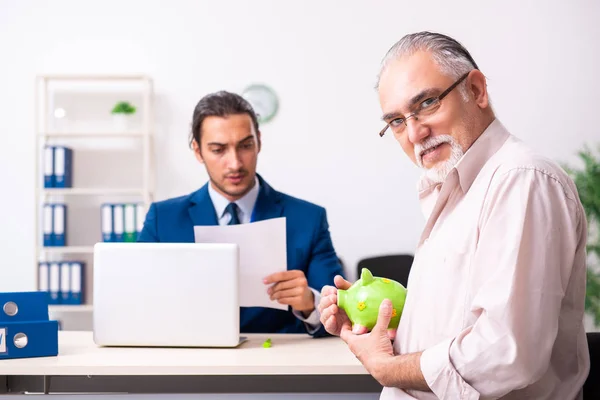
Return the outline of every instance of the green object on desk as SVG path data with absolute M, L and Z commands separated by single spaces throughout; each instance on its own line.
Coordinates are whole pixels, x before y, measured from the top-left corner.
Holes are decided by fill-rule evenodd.
M 270 348 L 272 346 L 271 339 L 269 338 L 264 342 L 263 343 L 263 348 Z

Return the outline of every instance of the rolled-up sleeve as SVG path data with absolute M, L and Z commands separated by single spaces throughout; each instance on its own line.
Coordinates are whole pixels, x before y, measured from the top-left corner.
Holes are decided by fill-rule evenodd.
M 581 235 L 582 215 L 572 192 L 557 177 L 536 168 L 515 168 L 497 175 L 492 182 L 481 211 L 477 249 L 471 260 L 471 277 L 476 286 L 470 299 L 469 319 L 474 322 L 458 335 L 424 351 L 421 358 L 421 368 L 427 384 L 439 399 L 462 399 L 497 398 L 537 381 L 547 370 L 557 334 L 562 301 L 570 278 L 573 261 Z

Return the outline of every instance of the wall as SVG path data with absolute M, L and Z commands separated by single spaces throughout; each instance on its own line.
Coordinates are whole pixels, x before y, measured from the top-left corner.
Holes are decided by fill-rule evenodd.
M 282 103 L 277 118 L 262 128 L 264 147 L 259 159 L 259 172 L 278 190 L 321 204 L 327 208 L 334 245 L 350 269 L 350 277 L 359 258 L 382 253 L 412 252 L 424 223 L 416 199 L 415 184 L 419 171 L 411 165 L 391 135 L 380 139 L 377 135 L 382 126 L 374 84 L 379 62 L 389 47 L 406 32 L 429 29 L 451 34 L 465 44 L 487 76 L 494 106 L 504 125 L 539 151 L 560 161 L 575 161 L 574 153 L 585 143 L 600 140 L 597 124 L 600 60 L 600 48 L 595 42 L 600 36 L 600 3 L 592 0 L 509 1 L 497 2 L 432 0 L 427 2 L 385 1 L 194 1 L 22 1 L 0 0 L 0 208 L 0 291 L 33 289 L 34 285 L 33 255 L 34 165 L 34 76 L 43 73 L 145 73 L 155 78 L 156 124 L 157 199 L 191 192 L 206 182 L 206 175 L 189 150 L 186 143 L 193 107 L 203 94 L 221 89 L 236 91 L 253 82 L 266 82 L 278 92 Z

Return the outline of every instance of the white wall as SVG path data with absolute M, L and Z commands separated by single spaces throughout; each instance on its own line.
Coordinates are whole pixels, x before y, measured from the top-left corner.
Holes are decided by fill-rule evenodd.
M 379 62 L 387 49 L 405 33 L 427 29 L 451 34 L 465 44 L 489 79 L 489 88 L 497 114 L 511 131 L 545 154 L 562 161 L 574 161 L 574 153 L 583 143 L 600 141 L 596 120 L 599 111 L 600 72 L 600 2 L 592 0 L 508 1 L 499 2 L 430 0 L 426 2 L 402 1 L 208 1 L 30 1 L 0 0 L 0 291 L 33 289 L 34 285 L 33 257 L 34 161 L 34 76 L 43 73 L 146 73 L 154 78 L 157 97 L 157 199 L 191 192 L 206 182 L 206 174 L 185 145 L 193 107 L 203 94 L 221 89 L 238 91 L 251 82 L 265 82 L 274 88 L 282 99 L 277 119 L 262 128 L 264 147 L 259 159 L 259 172 L 277 189 L 327 207 L 335 248 L 353 270 L 359 258 L 380 253 L 412 252 L 424 222 L 416 200 L 415 183 L 419 173 L 408 161 L 391 135 L 382 139 L 376 136 L 382 125 L 374 84 Z

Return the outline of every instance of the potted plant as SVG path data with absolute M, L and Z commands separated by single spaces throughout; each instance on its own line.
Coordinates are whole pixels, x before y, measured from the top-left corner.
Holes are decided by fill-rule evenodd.
M 116 130 L 121 131 L 126 131 L 130 125 L 129 122 L 132 115 L 136 112 L 136 108 L 128 102 L 124 101 L 119 101 L 113 108 L 111 112 L 113 116 L 113 119 Z
M 593 318 L 595 326 L 600 328 L 600 276 L 599 272 L 600 266 L 600 160 L 600 154 L 595 155 L 587 145 L 578 154 L 583 164 L 582 169 L 574 169 L 568 166 L 564 168 L 572 177 L 577 187 L 582 204 L 585 210 L 588 226 L 588 244 L 587 249 L 588 253 L 587 284 L 585 306 L 586 312 Z

